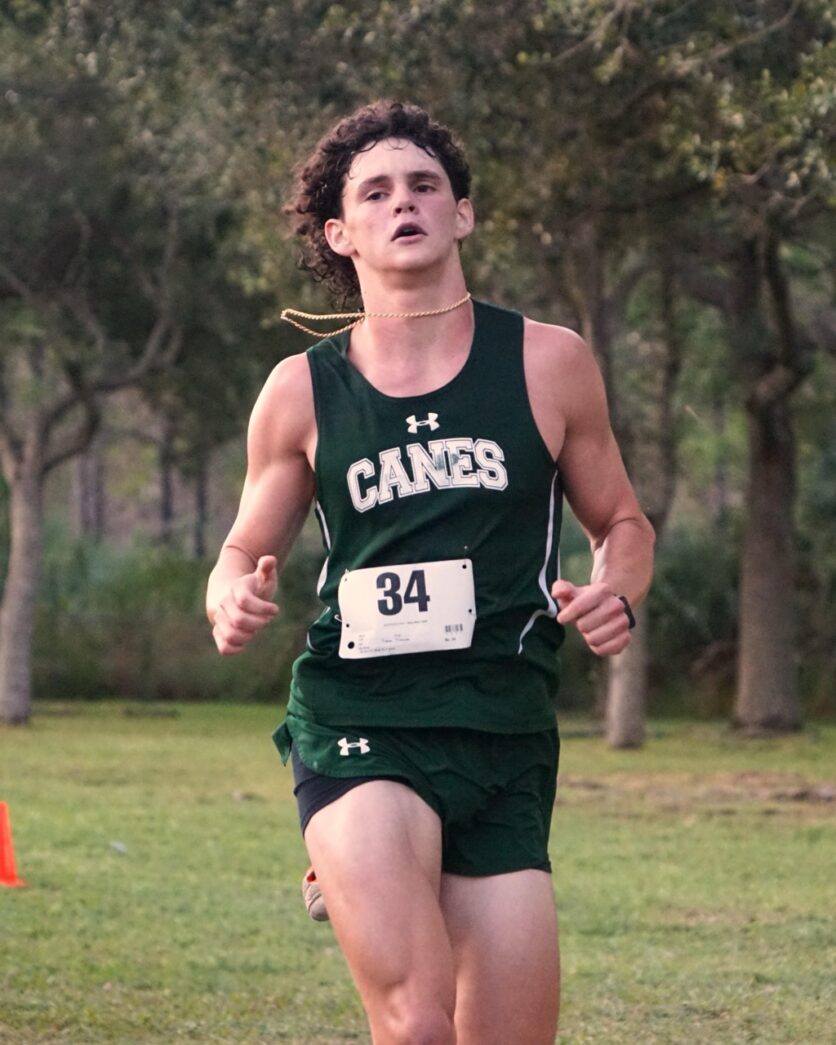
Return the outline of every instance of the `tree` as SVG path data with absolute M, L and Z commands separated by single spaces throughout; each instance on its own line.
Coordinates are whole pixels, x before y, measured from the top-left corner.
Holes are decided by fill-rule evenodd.
M 193 110 L 180 113 L 170 101 L 193 71 L 164 54 L 169 66 L 150 77 L 136 55 L 136 41 L 126 29 L 123 50 L 110 42 L 103 51 L 78 47 L 91 27 L 72 21 L 79 13 L 70 8 L 65 21 L 60 10 L 51 25 L 29 34 L 6 22 L 0 67 L 4 104 L 0 138 L 0 305 L 3 351 L 0 361 L 0 457 L 10 501 L 10 548 L 0 623 L 0 719 L 12 723 L 26 722 L 31 712 L 31 634 L 41 552 L 43 488 L 48 473 L 86 448 L 100 424 L 102 399 L 122 388 L 142 385 L 173 368 L 185 342 L 195 342 L 206 308 L 241 307 L 241 289 L 222 273 L 221 247 L 236 230 L 234 207 L 218 190 L 224 157 L 222 144 L 212 149 L 195 132 Z M 238 314 L 242 333 L 253 326 L 246 309 Z M 217 338 L 202 345 L 210 357 L 222 348 Z
M 687 112 L 673 115 L 672 126 L 687 120 L 691 141 L 679 139 L 697 175 L 712 187 L 711 201 L 695 223 L 680 228 L 692 254 L 679 262 L 683 278 L 693 295 L 721 311 L 746 414 L 749 449 L 749 474 L 746 486 L 741 581 L 738 687 L 734 715 L 737 725 L 752 731 L 797 729 L 801 722 L 796 651 L 795 554 L 794 509 L 796 485 L 796 455 L 791 400 L 811 370 L 818 333 L 799 317 L 794 301 L 791 244 L 817 240 L 817 224 L 832 204 L 834 180 L 826 158 L 834 140 L 833 102 L 834 36 L 829 12 L 820 4 L 782 5 L 781 32 L 767 35 L 753 28 L 736 52 L 718 47 L 694 62 L 696 74 Z
M 646 455 L 648 433 L 632 433 L 625 394 L 614 379 L 630 294 L 661 255 L 667 258 L 674 296 L 695 288 L 697 268 L 705 285 L 726 279 L 726 337 L 751 429 L 751 478 L 742 569 L 740 721 L 792 725 L 798 712 L 776 713 L 770 691 L 783 690 L 789 707 L 796 701 L 791 671 L 794 650 L 786 592 L 791 590 L 792 427 L 788 404 L 806 369 L 809 340 L 795 314 L 783 250 L 832 196 L 825 158 L 832 134 L 833 15 L 823 0 L 683 4 L 670 0 L 608 0 L 599 4 L 497 2 L 490 6 L 441 0 L 416 0 L 408 5 L 291 5 L 286 28 L 265 1 L 248 0 L 237 7 L 236 55 L 253 79 L 321 129 L 338 112 L 372 96 L 388 94 L 416 100 L 460 130 L 474 161 L 478 210 L 487 214 L 470 268 L 476 289 L 502 288 L 546 318 L 576 317 L 598 355 L 610 390 L 613 418 L 629 463 Z M 305 64 L 293 89 L 285 86 L 288 38 L 301 33 Z M 652 338 L 668 345 L 668 373 L 675 375 L 681 339 L 663 319 Z M 672 472 L 651 499 L 657 520 L 665 520 L 672 492 Z M 244 28 L 262 20 L 266 28 L 250 58 L 241 48 Z M 668 467 L 673 466 L 671 427 L 655 434 Z M 641 714 L 634 701 L 631 730 L 641 732 Z M 765 609 L 781 591 L 783 606 L 778 613 Z M 656 390 L 669 397 L 671 380 Z M 769 486 L 779 495 L 763 503 Z

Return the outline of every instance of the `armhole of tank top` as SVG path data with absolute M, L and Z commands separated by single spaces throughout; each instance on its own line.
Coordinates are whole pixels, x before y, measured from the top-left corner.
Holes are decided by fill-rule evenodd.
M 525 368 L 525 318 L 523 314 L 515 311 L 513 314 L 517 322 L 518 328 L 518 372 L 521 383 L 521 390 L 527 416 L 538 444 L 542 449 L 545 459 L 557 475 L 560 483 L 559 469 L 557 461 L 552 455 L 544 439 L 536 420 L 531 404 Z
M 316 448 L 314 456 L 314 469 L 315 495 L 317 502 L 321 504 L 322 492 L 320 485 L 320 462 L 322 426 L 320 405 L 322 400 L 321 393 L 321 382 L 320 361 L 317 354 L 321 349 L 322 341 L 308 349 L 306 353 L 311 378 L 314 407 L 316 431 Z

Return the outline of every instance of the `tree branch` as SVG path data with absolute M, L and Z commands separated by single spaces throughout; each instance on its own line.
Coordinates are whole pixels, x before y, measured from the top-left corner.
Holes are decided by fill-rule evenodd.
M 29 304 L 35 304 L 36 300 L 36 296 L 29 286 L 8 267 L 4 262 L 0 261 L 0 275 L 6 282 L 13 293 Z
M 91 389 L 84 381 L 81 366 L 73 361 L 64 361 L 64 371 L 75 395 L 62 397 L 65 401 L 69 400 L 71 405 L 82 405 L 84 409 L 84 418 L 72 434 L 67 438 L 62 439 L 61 446 L 50 453 L 45 454 L 43 464 L 43 474 L 47 473 L 61 463 L 86 449 L 99 427 L 101 420 L 101 412 L 97 401 Z M 61 415 L 53 409 L 50 413 L 49 423 L 44 428 L 45 444 L 48 444 L 48 435 Z
M 793 313 L 790 288 L 779 257 L 779 242 L 776 236 L 769 234 L 764 251 L 764 273 L 772 304 L 772 312 L 780 346 L 783 365 L 795 373 L 800 381 L 811 371 L 813 344 L 797 326 Z
M 88 250 L 91 239 L 91 226 L 88 217 L 79 208 L 75 207 L 72 212 L 79 229 L 79 236 L 78 247 L 74 256 L 69 261 L 65 270 L 62 282 L 64 286 L 73 285 L 77 275 L 81 275 L 86 266 L 88 259 Z
M 170 275 L 172 266 L 176 257 L 179 244 L 179 212 L 175 209 L 170 212 L 165 234 L 162 257 L 157 275 L 153 276 L 140 265 L 123 242 L 117 239 L 116 244 L 130 266 L 138 285 L 150 303 L 159 311 L 164 311 L 171 306 L 169 288 L 171 284 Z
M 0 465 L 7 482 L 11 482 L 15 472 L 21 460 L 22 452 L 20 440 L 8 423 L 4 413 L 0 418 Z
M 156 321 L 148 338 L 142 355 L 132 366 L 122 372 L 96 380 L 91 387 L 93 391 L 101 393 L 110 393 L 137 383 L 144 377 L 173 363 L 178 356 L 182 343 L 182 329 L 178 327 L 170 327 L 168 316 L 159 316 Z
M 784 28 L 792 21 L 800 5 L 800 0 L 793 0 L 784 15 L 775 22 L 726 45 L 720 46 L 707 53 L 704 57 L 710 63 L 719 62 L 735 53 L 741 49 L 747 47 Z
M 752 385 L 751 391 L 746 395 L 746 404 L 749 409 L 759 412 L 788 397 L 793 390 L 803 381 L 804 374 L 782 364 L 773 367 Z
M 91 309 L 86 294 L 75 292 L 61 292 L 57 297 L 62 307 L 66 309 L 81 326 L 102 357 L 106 357 L 106 350 L 108 346 L 109 339 L 103 327 Z
M 657 260 L 661 282 L 660 312 L 665 348 L 661 396 L 661 423 L 659 429 L 660 448 L 663 461 L 662 482 L 664 491 L 662 501 L 663 508 L 654 524 L 659 533 L 665 527 L 674 495 L 678 469 L 678 440 L 672 413 L 673 398 L 681 369 L 684 352 L 681 328 L 678 319 L 676 304 L 675 269 L 668 251 L 664 249 Z
M 8 399 L 4 368 L 5 361 L 0 357 L 0 464 L 7 479 L 12 475 L 16 464 L 20 458 L 20 439 L 12 427 L 8 414 Z
M 603 42 L 611 26 L 620 18 L 624 16 L 629 20 L 632 11 L 640 7 L 646 9 L 658 5 L 661 0 L 615 0 L 612 10 L 605 14 L 597 24 L 580 40 L 556 56 L 551 68 L 558 68 L 569 61 L 578 54 L 588 49 L 600 46 Z

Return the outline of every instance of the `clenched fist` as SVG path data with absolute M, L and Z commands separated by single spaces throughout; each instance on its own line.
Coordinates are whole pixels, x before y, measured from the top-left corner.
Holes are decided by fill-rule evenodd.
M 631 641 L 629 632 L 630 624 L 624 605 L 612 591 L 608 584 L 599 583 L 582 586 L 576 586 L 565 580 L 558 580 L 551 588 L 552 596 L 559 602 L 560 608 L 557 619 L 560 624 L 574 624 L 593 653 L 600 656 L 617 654 L 624 650 Z
M 241 652 L 257 633 L 263 629 L 278 613 L 278 606 L 272 601 L 278 582 L 276 557 L 267 554 L 259 559 L 255 570 L 236 579 L 218 605 L 214 618 L 213 635 L 217 648 L 222 655 L 233 655 Z

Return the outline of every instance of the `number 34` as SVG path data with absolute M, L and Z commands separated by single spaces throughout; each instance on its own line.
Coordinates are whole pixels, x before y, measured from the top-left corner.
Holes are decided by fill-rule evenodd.
M 385 572 L 379 575 L 376 582 L 376 587 L 382 591 L 384 597 L 377 602 L 378 608 L 382 615 L 391 616 L 397 615 L 403 608 L 404 604 L 416 604 L 419 612 L 427 612 L 430 599 L 426 586 L 426 580 L 424 571 L 419 569 L 411 572 L 402 597 L 400 593 L 401 579 L 400 575 L 394 572 Z

